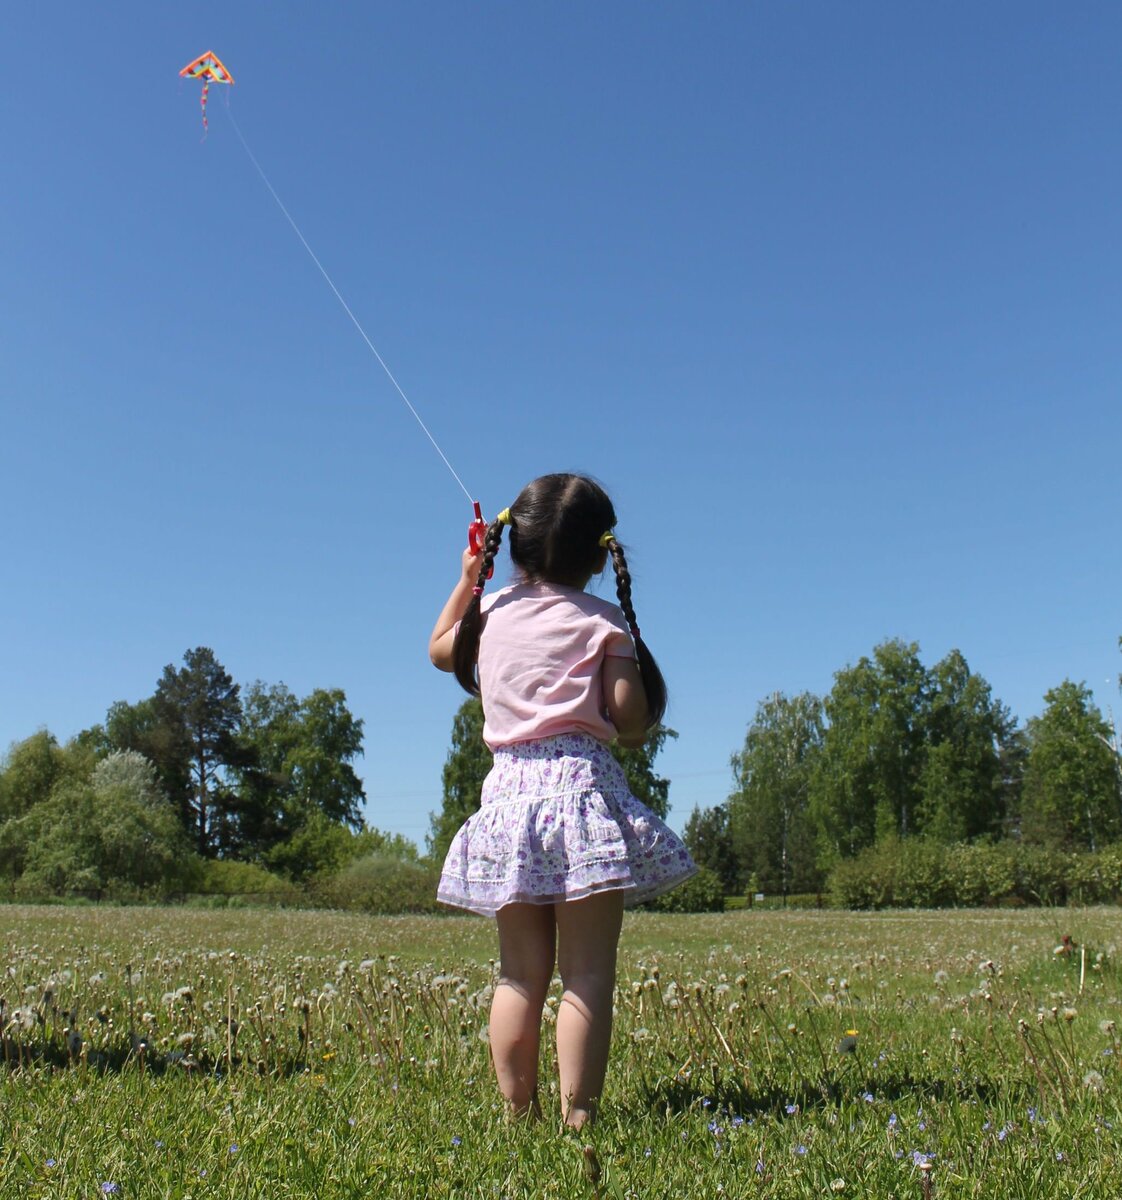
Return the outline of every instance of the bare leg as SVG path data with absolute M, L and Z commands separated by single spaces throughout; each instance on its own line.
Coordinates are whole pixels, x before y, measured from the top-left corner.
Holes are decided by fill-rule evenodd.
M 563 1117 L 566 1124 L 579 1129 L 594 1116 L 604 1083 L 611 1036 L 617 948 L 622 924 L 623 894 L 620 890 L 601 892 L 583 899 L 555 905 L 558 945 L 558 963 L 564 988 L 556 1029 Z
M 513 1116 L 534 1115 L 540 1112 L 537 1099 L 538 1063 L 543 1006 L 553 972 L 555 953 L 554 913 L 552 906 L 518 903 L 504 906 L 497 914 L 500 948 L 500 978 L 494 993 L 490 1015 L 490 1046 L 498 1085 Z

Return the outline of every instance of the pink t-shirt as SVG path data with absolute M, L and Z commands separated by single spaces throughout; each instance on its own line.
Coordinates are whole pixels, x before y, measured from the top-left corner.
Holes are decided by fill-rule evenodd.
M 607 742 L 617 733 L 607 714 L 603 694 L 602 667 L 605 656 L 635 658 L 634 646 L 621 610 L 615 605 L 571 586 L 542 583 L 509 585 L 483 599 L 484 620 L 477 660 L 485 718 L 483 740 L 492 748 L 562 733 L 584 732 Z

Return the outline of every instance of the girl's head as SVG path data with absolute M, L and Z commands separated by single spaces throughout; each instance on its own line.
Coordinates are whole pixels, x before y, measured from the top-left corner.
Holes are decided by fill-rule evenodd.
M 504 526 L 510 526 L 510 555 L 523 582 L 542 582 L 583 588 L 594 574 L 604 569 L 610 554 L 616 578 L 619 603 L 632 632 L 648 704 L 650 726 L 657 725 L 664 714 L 667 700 L 665 684 L 652 655 L 642 641 L 631 600 L 631 581 L 622 545 L 614 538 L 615 510 L 603 487 L 588 477 L 572 474 L 549 474 L 529 482 L 509 508 L 487 528 L 475 593 L 460 626 L 455 643 L 454 668 L 459 683 L 472 694 L 479 693 L 476 665 L 481 627 L 480 596 L 500 545 Z

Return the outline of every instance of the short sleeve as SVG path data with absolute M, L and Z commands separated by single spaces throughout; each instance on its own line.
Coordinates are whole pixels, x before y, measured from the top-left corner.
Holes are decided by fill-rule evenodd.
M 616 614 L 612 614 L 612 618 L 607 618 L 608 628 L 604 644 L 604 657 L 613 657 L 635 659 L 636 655 L 633 639 L 620 612 L 615 620 Z

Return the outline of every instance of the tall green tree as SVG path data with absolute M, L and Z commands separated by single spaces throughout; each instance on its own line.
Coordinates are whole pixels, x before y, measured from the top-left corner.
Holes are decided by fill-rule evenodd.
M 736 788 L 728 799 L 729 823 L 732 845 L 742 880 L 762 890 L 785 895 L 792 891 L 818 890 L 822 879 L 817 867 L 817 838 L 810 805 L 811 787 L 821 754 L 824 734 L 823 705 L 820 698 L 806 692 L 790 697 L 778 692 L 761 702 L 748 729 L 743 750 L 731 758 Z
M 315 817 L 317 831 L 324 821 L 356 831 L 362 827 L 361 805 L 366 796 L 352 763 L 362 752 L 363 721 L 354 717 L 347 707 L 345 693 L 340 689 L 316 689 L 301 701 L 283 684 L 269 686 L 257 681 L 244 692 L 240 738 L 248 763 L 239 773 L 238 801 L 241 828 L 248 844 L 259 854 L 295 835 Z M 315 843 L 319 836 L 309 829 L 309 836 Z
M 1122 795 L 1110 730 L 1086 685 L 1067 680 L 1045 694 L 1046 707 L 1041 716 L 1028 722 L 1029 747 L 1022 798 L 1021 830 L 1024 840 L 1062 848 L 1094 850 L 1122 836 Z
M 1005 820 L 1007 792 L 1004 770 L 1015 739 L 1016 725 L 1008 710 L 993 698 L 990 686 L 981 675 L 971 672 L 963 655 L 954 649 L 930 671 L 927 692 L 927 710 L 924 718 L 927 748 L 920 776 L 920 801 L 917 829 L 927 836 L 946 843 L 1000 834 Z
M 431 828 L 427 840 L 429 857 L 436 862 L 442 861 L 456 833 L 465 820 L 480 808 L 483 781 L 492 766 L 492 755 L 483 740 L 484 714 L 479 697 L 470 697 L 461 704 L 453 719 L 451 744 L 442 772 L 442 811 L 430 815 Z
M 207 858 L 236 853 L 240 840 L 234 800 L 227 773 L 248 764 L 248 753 L 237 737 L 242 716 L 239 688 L 208 646 L 186 651 L 182 668 L 166 665 L 152 699 L 155 723 L 164 736 L 189 763 L 189 787 L 174 798 L 180 805 L 181 818 L 199 855 Z
M 730 894 L 739 891 L 741 886 L 739 865 L 733 847 L 728 804 L 720 804 L 704 809 L 696 805 L 684 828 L 683 839 L 696 865 L 709 869 L 717 876 L 725 893 Z

